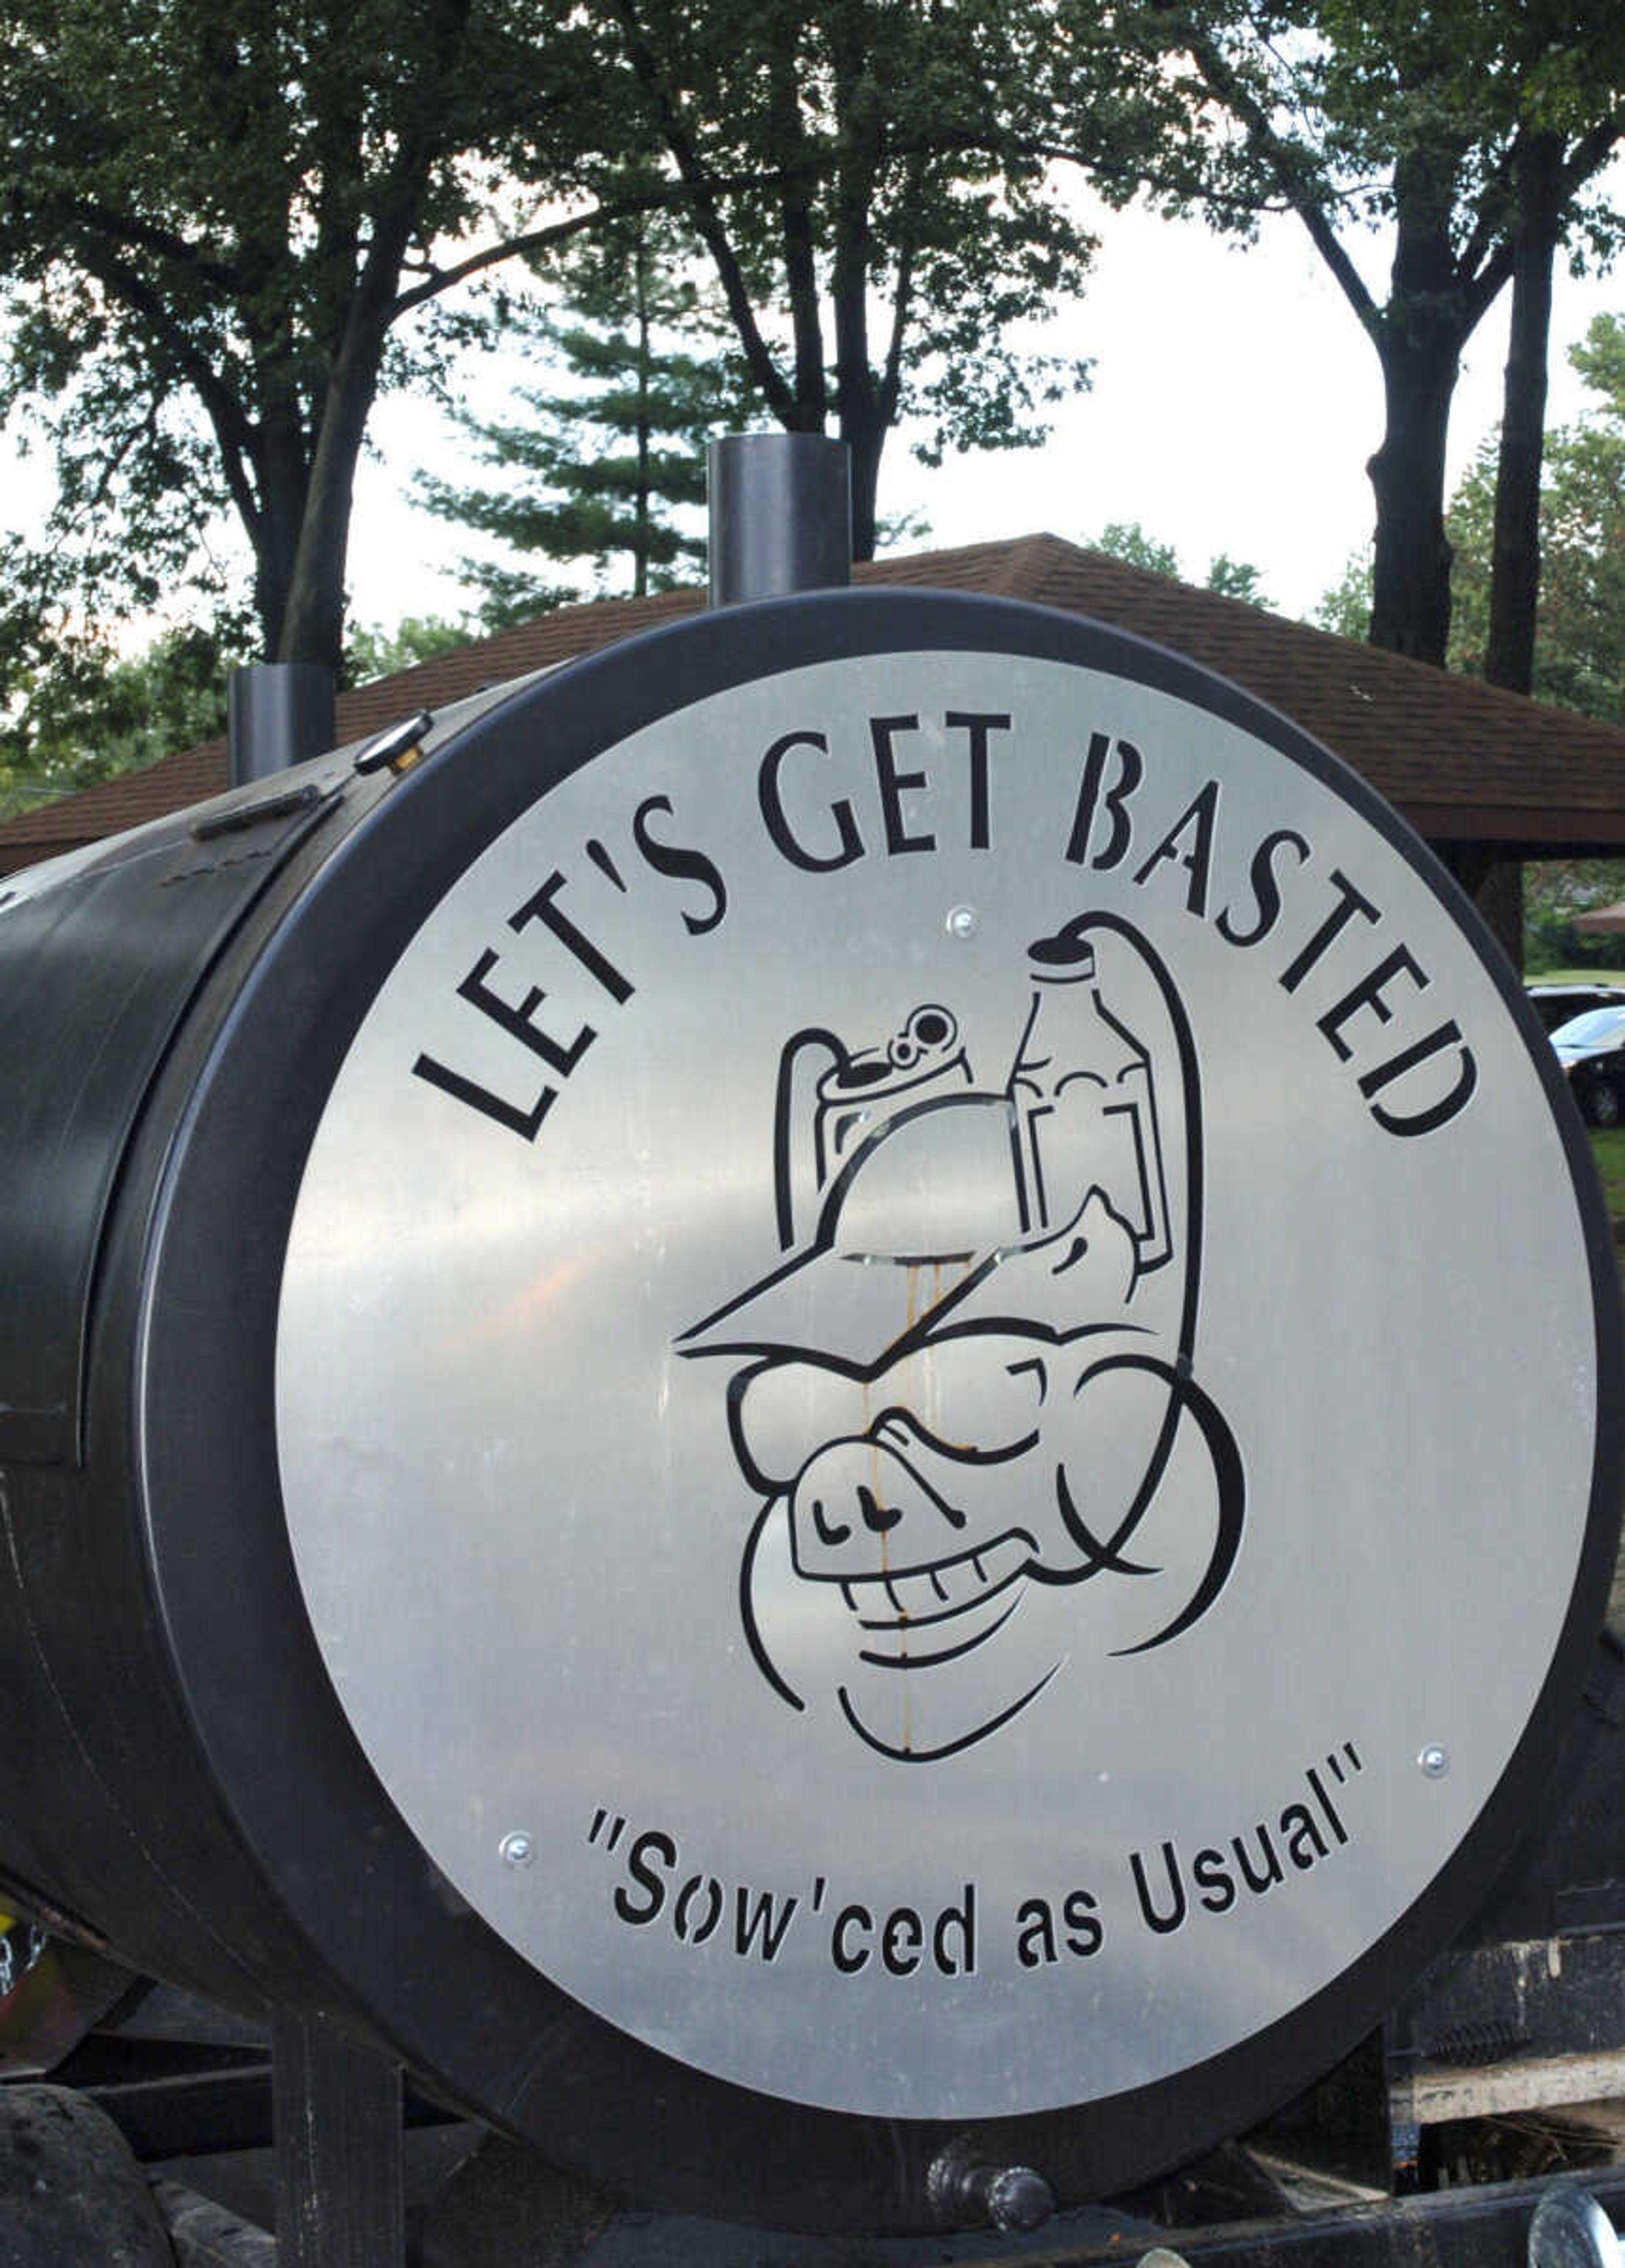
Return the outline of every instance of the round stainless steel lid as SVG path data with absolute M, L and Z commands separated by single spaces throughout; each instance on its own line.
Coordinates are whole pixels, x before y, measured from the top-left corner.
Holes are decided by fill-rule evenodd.
M 1272 2058 L 1285 2087 L 1379 2013 L 1394 1959 L 1416 1958 L 1482 1889 L 1597 1602 L 1613 1425 L 1594 1212 L 1554 1073 L 1470 912 L 1392 814 L 1283 721 L 1172 657 L 1029 610 L 849 595 L 756 609 L 646 644 L 636 698 L 555 681 L 501 719 L 505 806 L 433 855 L 434 876 L 365 963 L 310 1108 L 276 1300 L 276 1447 L 288 1540 L 314 1644 L 365 1762 L 437 1873 L 522 1964 L 595 2021 L 702 2079 L 812 2113 L 947 2124 L 1165 2101 L 1172 2154 L 1222 2126 Z

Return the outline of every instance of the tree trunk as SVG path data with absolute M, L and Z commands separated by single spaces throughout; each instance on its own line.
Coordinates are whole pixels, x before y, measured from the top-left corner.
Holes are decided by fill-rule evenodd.
M 371 209 L 366 251 L 348 301 L 320 408 L 313 416 L 308 492 L 276 659 L 320 664 L 342 677 L 346 567 L 356 467 L 376 394 L 401 271 L 445 129 L 443 91 L 456 68 L 474 0 L 435 0 L 422 11 L 420 74 L 413 92 L 415 117 L 402 128 L 394 161 Z
M 1384 379 L 1386 420 L 1383 444 L 1367 463 L 1377 505 L 1370 643 L 1443 666 L 1450 625 L 1450 547 L 1445 527 L 1445 444 L 1450 405 L 1458 372 L 1459 345 L 1452 331 L 1420 345 L 1386 335 L 1379 350 Z
M 1382 368 L 1385 394 L 1385 438 L 1367 466 L 1377 504 L 1371 643 L 1438 665 L 1445 663 L 1449 630 L 1451 549 L 1445 528 L 1445 445 L 1450 409 L 1461 350 L 1477 316 L 1467 308 L 1451 231 L 1459 155 L 1448 144 L 1428 143 L 1401 156 L 1393 167 L 1395 243 L 1387 307 L 1368 328 Z
M 332 671 L 336 684 L 342 674 L 346 569 L 355 471 L 377 387 L 386 332 L 380 325 L 352 320 L 330 379 L 322 412 L 295 563 L 283 613 L 277 660 L 318 663 Z
M 651 512 L 650 458 L 651 430 L 649 399 L 651 344 L 648 257 L 645 225 L 639 222 L 635 271 L 636 335 L 637 340 L 636 450 L 636 473 L 634 526 L 634 596 L 644 597 L 648 591 Z
M 1515 231 L 1511 325 L 1497 472 L 1485 675 L 1489 682 L 1527 694 L 1532 688 L 1540 567 L 1539 521 L 1554 262 L 1560 227 L 1562 141 L 1553 134 L 1529 136 L 1518 151 L 1517 167 L 1518 211 Z
M 278 401 L 268 407 L 260 418 L 254 453 L 254 470 L 260 508 L 253 532 L 255 555 L 254 594 L 266 659 L 275 659 L 279 653 L 302 526 L 308 502 L 309 470 L 297 401 Z
M 877 537 L 877 503 L 879 470 L 886 429 L 878 412 L 867 416 L 842 413 L 839 432 L 849 449 L 850 466 L 853 560 L 861 563 L 873 558 Z

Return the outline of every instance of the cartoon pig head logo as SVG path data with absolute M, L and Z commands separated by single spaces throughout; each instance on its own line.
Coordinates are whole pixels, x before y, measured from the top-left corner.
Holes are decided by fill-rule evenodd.
M 683 1355 L 730 1360 L 726 1420 L 738 1467 L 761 1504 L 743 1555 L 740 1607 L 754 1661 L 778 1696 L 795 1708 L 834 1707 L 866 1747 L 896 1762 L 932 1762 L 973 1747 L 1021 1715 L 1091 1638 L 1103 1654 L 1138 1653 L 1172 1642 L 1210 1610 L 1240 1548 L 1245 1491 L 1241 1459 L 1224 1416 L 1193 1373 L 1200 1253 L 1201 1130 L 1196 1059 L 1183 1008 L 1159 958 L 1129 924 L 1098 913 L 1080 916 L 1029 948 L 1029 1008 L 999 1089 L 977 1087 L 954 1012 L 933 1001 L 915 1008 L 889 1042 L 852 1053 L 821 1027 L 792 1034 L 781 1053 L 774 1149 L 781 1263 L 678 1339 Z M 1134 1001 L 1137 1032 L 1112 1005 Z

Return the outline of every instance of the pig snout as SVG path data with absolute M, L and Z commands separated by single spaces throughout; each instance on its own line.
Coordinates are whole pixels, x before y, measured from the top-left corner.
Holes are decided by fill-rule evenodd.
M 965 1517 L 931 1494 L 901 1460 L 873 1439 L 851 1438 L 829 1444 L 813 1454 L 795 1484 L 790 1504 L 793 1559 L 798 1572 L 810 1577 L 844 1580 L 897 1573 L 943 1558 Z

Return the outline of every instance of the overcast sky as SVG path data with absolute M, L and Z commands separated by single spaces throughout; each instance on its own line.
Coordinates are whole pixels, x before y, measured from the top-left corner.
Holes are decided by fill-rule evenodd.
M 1267 220 L 1257 245 L 1239 248 L 1200 226 L 1133 213 L 1099 216 L 1102 248 L 1090 291 L 1038 337 L 1044 346 L 1093 357 L 1092 389 L 1062 409 L 1042 448 L 960 458 L 929 473 L 894 437 L 882 474 L 882 512 L 923 511 L 939 546 L 1047 530 L 1081 541 L 1114 521 L 1139 520 L 1155 538 L 1173 545 L 1192 580 L 1218 551 L 1260 568 L 1265 592 L 1283 611 L 1306 615 L 1369 535 L 1373 512 L 1363 465 L 1381 436 L 1381 393 L 1376 356 L 1295 219 Z M 410 471 L 423 465 L 455 476 L 460 436 L 423 403 L 399 398 L 379 404 L 358 483 L 349 575 L 355 620 L 389 627 L 404 614 L 460 612 L 468 602 L 449 570 L 467 541 L 409 504 Z M 1452 480 L 1498 417 L 1509 296 L 1505 291 L 1469 345 L 1451 423 Z M 1607 279 L 1557 279 L 1548 423 L 1570 420 L 1587 401 L 1564 356 L 1598 311 L 1625 310 L 1625 269 Z M 19 525 L 44 509 L 43 467 L 12 467 L 3 517 Z M 502 366 L 470 375 L 468 395 L 483 411 L 501 405 Z M 1361 260 L 1379 292 L 1387 239 L 1374 234 L 1362 243 Z
M 1381 437 L 1381 387 L 1375 354 L 1295 218 L 1267 220 L 1257 245 L 1239 248 L 1200 226 L 1133 213 L 1100 215 L 1101 252 L 1088 294 L 1040 336 L 1043 343 L 1094 358 L 1093 387 L 1060 412 L 1042 448 L 960 459 L 928 472 L 894 438 L 882 474 L 882 511 L 923 510 L 942 546 L 1041 530 L 1082 541 L 1111 521 L 1134 520 L 1177 549 L 1185 572 L 1199 580 L 1217 552 L 1256 564 L 1276 607 L 1306 615 L 1369 535 L 1373 512 L 1364 464 Z M 456 610 L 460 599 L 443 567 L 464 545 L 455 533 L 403 504 L 401 466 L 434 462 L 455 436 L 414 405 L 384 407 L 376 429 L 386 456 L 364 470 L 352 551 L 351 588 L 358 619 L 388 622 L 404 612 Z M 1509 296 L 1505 291 L 1469 345 L 1452 419 L 1452 480 L 1498 418 Z M 1570 420 L 1587 400 L 1564 355 L 1598 311 L 1625 308 L 1625 272 L 1608 278 L 1557 281 L 1548 423 Z M 1373 235 L 1360 248 L 1369 278 L 1380 292 L 1387 239 Z

